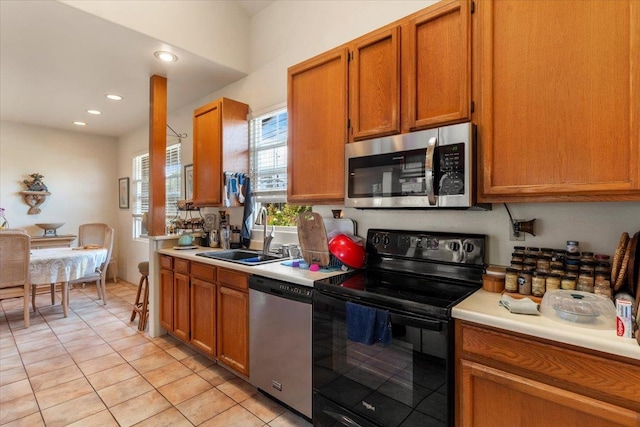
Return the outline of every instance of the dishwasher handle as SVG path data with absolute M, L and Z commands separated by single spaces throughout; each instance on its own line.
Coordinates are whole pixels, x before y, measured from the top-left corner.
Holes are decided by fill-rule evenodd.
M 305 286 L 278 280 L 267 278 L 260 276 L 253 275 L 249 277 L 249 289 L 252 290 L 261 292 L 283 298 L 311 304 L 313 293 L 313 288 Z

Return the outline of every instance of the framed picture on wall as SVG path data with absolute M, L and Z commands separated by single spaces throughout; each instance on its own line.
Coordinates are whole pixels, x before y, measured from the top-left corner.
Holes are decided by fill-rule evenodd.
M 123 178 L 119 178 L 118 182 L 119 186 L 119 209 L 129 209 L 129 180 L 128 176 Z
M 184 196 L 185 200 L 193 200 L 193 164 L 189 164 L 184 166 L 184 187 L 185 185 Z

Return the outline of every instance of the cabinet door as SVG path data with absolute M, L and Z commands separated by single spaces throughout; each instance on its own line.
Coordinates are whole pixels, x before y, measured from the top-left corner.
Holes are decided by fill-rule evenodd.
M 306 203 L 321 204 L 344 203 L 344 146 L 347 140 L 347 48 L 337 48 L 288 69 L 288 202 L 295 204 Z
M 487 202 L 528 201 L 581 201 L 640 200 L 640 6 L 637 1 L 512 1 L 476 1 L 478 23 L 474 27 L 478 76 L 473 76 L 480 95 L 477 107 L 482 166 L 480 199 Z
M 218 311 L 217 328 L 218 334 L 217 339 L 218 361 L 245 375 L 249 375 L 249 336 L 248 332 L 249 324 L 249 298 L 248 293 L 239 291 L 223 286 L 219 286 L 218 295 Z
M 637 426 L 638 412 L 633 411 L 539 382 L 462 359 L 459 364 L 461 368 L 460 377 L 461 384 L 459 426 L 478 426 L 521 425 L 545 427 L 550 425 L 550 420 L 554 420 L 555 424 L 578 427 L 587 425 L 591 427 Z
M 190 279 L 188 275 L 175 272 L 174 275 L 174 326 L 173 330 L 176 337 L 189 342 L 190 336 Z
M 447 0 L 425 9 L 422 13 L 414 16 L 402 25 L 402 86 L 404 131 L 424 129 L 450 123 L 462 122 L 470 119 L 471 101 L 471 52 L 470 13 L 468 0 Z
M 191 342 L 195 347 L 212 356 L 216 355 L 216 344 L 215 340 L 216 334 L 215 328 L 216 320 L 216 288 L 215 284 L 191 277 L 191 308 L 190 312 L 191 320 Z
M 194 204 L 201 206 L 220 206 L 222 202 L 221 194 L 222 184 L 222 108 L 221 101 L 215 101 L 195 110 L 193 120 L 193 192 Z
M 400 31 L 399 26 L 394 26 L 356 40 L 349 47 L 350 54 L 349 69 L 349 121 L 350 127 L 349 140 L 353 141 L 400 133 Z
M 174 328 L 173 315 L 174 303 L 174 282 L 173 271 L 165 269 L 160 269 L 160 323 L 161 327 L 168 331 L 172 332 Z

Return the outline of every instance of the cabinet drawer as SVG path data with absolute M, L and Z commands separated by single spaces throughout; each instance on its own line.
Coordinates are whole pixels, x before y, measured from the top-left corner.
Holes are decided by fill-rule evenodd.
M 209 265 L 193 262 L 191 265 L 191 276 L 209 282 L 214 282 L 216 279 L 216 267 Z
M 244 273 L 238 272 L 233 270 L 229 270 L 224 268 L 219 268 L 218 273 L 218 282 L 223 285 L 228 286 L 239 290 L 248 291 L 248 282 L 247 280 L 248 276 Z
M 189 274 L 190 266 L 190 261 L 178 258 L 174 258 L 174 271 L 178 273 Z
M 549 343 L 526 339 L 495 330 L 486 329 L 462 323 L 462 344 L 463 357 L 480 361 L 489 365 L 518 372 L 535 380 L 554 385 L 560 383 L 572 391 L 598 398 L 604 394 L 614 398 L 612 403 L 628 406 L 631 401 L 633 406 L 640 404 L 640 366 L 626 363 L 597 355 L 584 353 L 576 349 L 558 347 Z
M 160 255 L 159 258 L 160 265 L 161 269 L 173 270 L 173 257 L 166 255 Z

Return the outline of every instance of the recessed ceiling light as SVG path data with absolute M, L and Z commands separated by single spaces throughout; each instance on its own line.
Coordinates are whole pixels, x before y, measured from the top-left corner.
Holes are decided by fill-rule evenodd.
M 162 61 L 167 62 L 174 62 L 178 60 L 178 57 L 172 53 L 165 51 L 156 51 L 155 53 L 154 51 L 154 56 Z
M 78 121 L 74 121 L 73 124 L 79 126 L 86 126 L 86 123 L 84 122 Z
M 87 109 L 87 113 L 94 115 L 100 115 L 101 113 L 100 111 L 96 110 L 89 109 L 88 111 Z
M 123 99 L 123 97 L 115 94 L 107 94 L 106 97 L 111 100 L 115 100 L 118 101 Z

